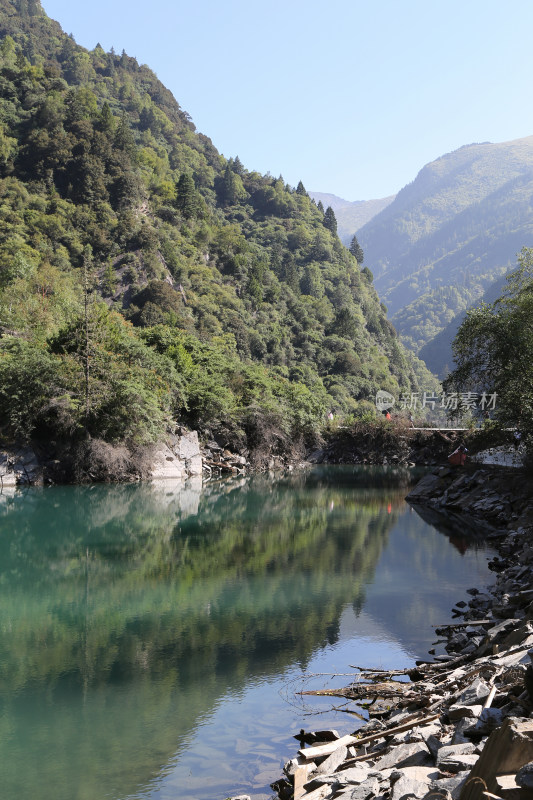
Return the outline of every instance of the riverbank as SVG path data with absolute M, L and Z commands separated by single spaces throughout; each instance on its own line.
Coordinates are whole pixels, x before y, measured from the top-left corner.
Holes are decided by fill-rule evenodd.
M 229 449 L 224 443 L 205 438 L 202 432 L 187 429 L 177 424 L 164 440 L 155 444 L 128 446 L 124 443 L 111 444 L 91 437 L 70 442 L 36 442 L 24 443 L 0 442 L 0 486 L 96 483 L 101 482 L 129 482 L 166 479 L 177 481 L 202 474 L 206 479 L 249 472 L 274 472 L 316 464 L 430 466 L 445 463 L 448 455 L 464 440 L 473 454 L 483 446 L 500 444 L 504 432 L 478 430 L 471 432 L 449 429 L 414 429 L 404 420 L 389 421 L 379 419 L 372 421 L 354 421 L 349 427 L 330 424 L 305 447 L 302 442 L 292 443 L 272 431 L 268 437 L 256 442 L 255 449 Z M 517 467 L 516 457 L 509 462 Z M 499 454 L 505 461 L 507 454 Z
M 369 721 L 352 735 L 340 737 L 336 731 L 303 732 L 296 737 L 302 745 L 295 757 L 284 766 L 284 777 L 271 786 L 280 800 L 319 800 L 333 798 L 402 800 L 409 797 L 454 800 L 485 800 L 485 796 L 516 800 L 531 800 L 533 767 L 523 768 L 533 760 L 533 498 L 530 481 L 525 472 L 494 467 L 457 472 L 442 466 L 424 477 L 406 499 L 433 514 L 453 514 L 459 523 L 468 515 L 469 528 L 475 527 L 493 542 L 498 552 L 489 565 L 496 575 L 496 582 L 486 589 L 468 588 L 452 612 L 454 620 L 439 627 L 431 661 L 418 661 L 411 669 L 397 672 L 358 667 L 351 684 L 338 692 L 339 696 L 367 704 Z
M 136 448 L 132 450 L 123 445 L 114 445 L 95 439 L 87 439 L 81 446 L 63 447 L 20 444 L 0 445 L 0 489 L 9 487 L 35 485 L 99 483 L 127 483 L 144 480 L 155 480 L 182 481 L 199 476 L 207 478 L 242 474 L 250 464 L 245 456 L 233 453 L 213 441 L 209 441 L 202 445 L 197 432 L 178 427 L 175 433 L 159 444 Z

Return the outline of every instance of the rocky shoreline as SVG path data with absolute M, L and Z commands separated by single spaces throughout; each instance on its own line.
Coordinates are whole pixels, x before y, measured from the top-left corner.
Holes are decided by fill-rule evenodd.
M 295 757 L 285 765 L 283 777 L 271 786 L 280 800 L 321 800 L 325 798 L 353 800 L 405 800 L 409 798 L 453 800 L 532 800 L 533 794 L 533 497 L 530 478 L 520 470 L 480 469 L 455 471 L 443 466 L 424 477 L 406 499 L 436 512 L 446 511 L 481 527 L 499 552 L 489 565 L 496 575 L 496 582 L 483 592 L 472 586 L 452 611 L 455 620 L 436 630 L 438 642 L 445 652 L 429 661 L 418 661 L 411 669 L 391 672 L 360 667 L 351 684 L 338 692 L 340 696 L 369 704 L 369 721 L 352 735 L 342 737 L 335 731 L 302 732 L 295 737 L 301 745 Z
M 157 444 L 129 448 L 124 443 L 112 444 L 89 437 L 85 440 L 65 443 L 24 443 L 0 442 L 0 489 L 20 485 L 38 485 L 107 482 L 133 482 L 141 480 L 180 480 L 199 475 L 208 479 L 248 472 L 278 471 L 311 464 L 338 464 L 427 466 L 441 463 L 457 444 L 460 435 L 454 431 L 416 430 L 405 425 L 358 424 L 350 428 L 337 428 L 325 431 L 322 446 L 306 454 L 299 448 L 278 454 L 274 448 L 263 450 L 260 458 L 246 448 L 238 452 L 233 452 L 211 439 L 202 444 L 200 434 L 176 424 L 174 432 Z
M 141 480 L 160 481 L 183 481 L 191 477 L 202 476 L 207 480 L 224 476 L 244 474 L 250 462 L 242 455 L 233 453 L 210 440 L 202 447 L 197 432 L 178 427 L 174 435 L 169 435 L 165 441 L 131 453 L 125 447 L 113 446 L 98 440 L 90 440 L 90 451 L 83 454 L 83 467 L 76 463 L 77 454 L 66 451 L 56 454 L 51 448 L 47 451 L 35 445 L 0 445 L 0 491 L 7 487 L 98 482 L 132 482 Z

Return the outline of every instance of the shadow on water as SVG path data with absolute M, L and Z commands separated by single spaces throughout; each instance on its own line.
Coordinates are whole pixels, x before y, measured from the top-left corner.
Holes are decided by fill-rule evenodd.
M 257 476 L 202 488 L 199 482 L 182 487 L 141 485 L 131 486 L 55 487 L 0 496 L 0 782 L 3 800 L 26 796 L 41 800 L 83 800 L 89 798 L 147 797 L 181 757 L 199 723 L 212 713 L 225 695 L 240 692 L 254 680 L 270 680 L 296 664 L 305 669 L 314 652 L 338 642 L 341 614 L 348 605 L 361 613 L 389 537 L 405 510 L 404 496 L 412 478 L 407 470 L 318 469 L 277 480 Z
M 466 514 L 461 514 L 447 511 L 443 511 L 421 504 L 410 504 L 418 516 L 440 533 L 447 537 L 451 544 L 463 554 L 469 549 L 484 545 L 487 535 L 494 530 L 489 524 L 475 518 L 471 518 Z

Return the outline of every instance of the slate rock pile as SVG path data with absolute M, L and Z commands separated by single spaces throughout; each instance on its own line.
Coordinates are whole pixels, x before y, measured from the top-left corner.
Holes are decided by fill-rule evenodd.
M 505 471 L 499 468 L 483 468 L 466 471 L 458 467 L 441 466 L 434 469 L 418 483 L 406 498 L 411 503 L 422 504 L 431 508 L 465 516 L 504 530 L 517 529 L 530 523 L 533 518 L 533 498 L 531 490 L 531 478 L 521 470 L 513 469 Z

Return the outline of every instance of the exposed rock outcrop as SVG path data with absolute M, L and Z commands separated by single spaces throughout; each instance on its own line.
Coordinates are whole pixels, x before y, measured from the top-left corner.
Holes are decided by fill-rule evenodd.
M 156 449 L 153 458 L 151 476 L 152 480 L 161 480 L 165 479 L 178 480 L 193 476 L 202 475 L 203 463 L 197 431 L 184 431 L 179 434 L 171 437 L 164 443 L 159 444 Z
M 43 480 L 43 468 L 33 448 L 26 446 L 6 448 L 0 448 L 0 489 L 20 485 L 35 485 L 42 484 Z

